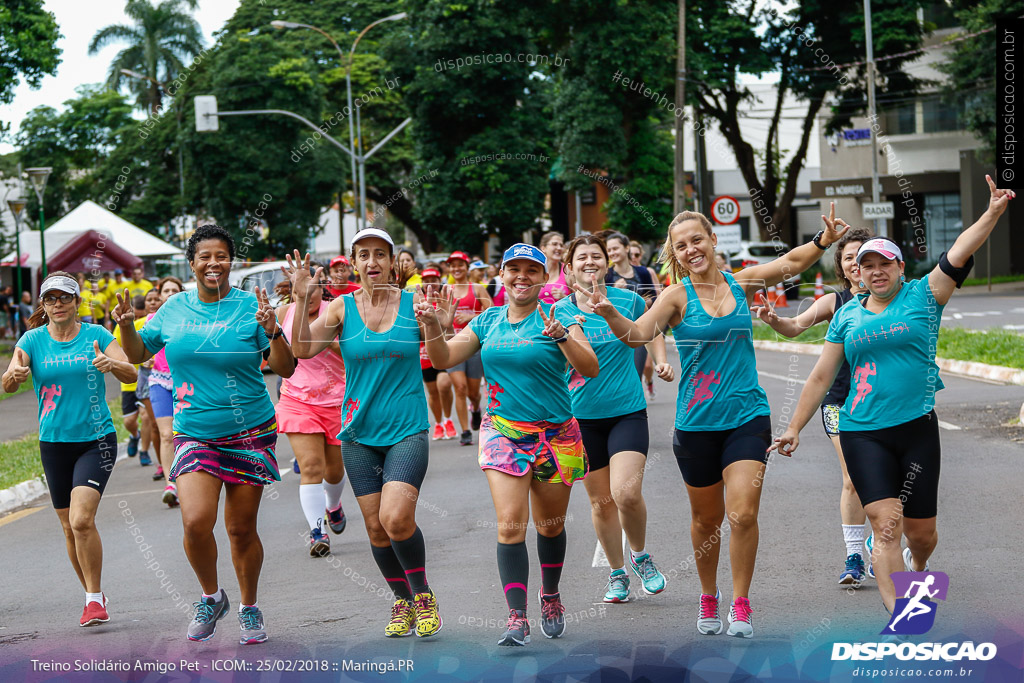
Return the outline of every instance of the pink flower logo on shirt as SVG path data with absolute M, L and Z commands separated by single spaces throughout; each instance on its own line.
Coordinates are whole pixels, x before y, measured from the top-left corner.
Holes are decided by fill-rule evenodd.
M 43 402 L 43 411 L 41 415 L 41 418 L 54 411 L 56 407 L 55 401 L 53 399 L 62 394 L 62 385 L 54 384 L 50 386 L 43 386 L 41 389 L 41 394 Z
M 194 385 L 184 382 L 180 387 L 175 387 L 175 395 L 176 399 L 173 413 L 176 414 L 183 410 L 193 406 L 190 402 L 184 399 L 194 394 Z
M 573 369 L 568 385 L 568 389 L 571 391 L 583 387 L 587 381 L 577 370 Z
M 687 411 L 713 397 L 713 392 L 709 386 L 719 384 L 721 379 L 721 374 L 713 371 L 709 373 L 699 372 L 691 381 L 691 385 L 696 387 L 693 396 L 687 406 Z

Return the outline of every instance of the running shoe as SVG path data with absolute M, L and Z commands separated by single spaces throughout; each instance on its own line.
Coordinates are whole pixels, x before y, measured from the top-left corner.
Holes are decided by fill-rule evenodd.
M 144 450 L 139 452 L 139 462 L 140 466 L 148 466 L 152 464 L 152 461 L 147 451 Z
M 214 635 L 217 621 L 224 617 L 229 607 L 229 602 L 224 591 L 220 589 L 217 597 L 201 597 L 200 601 L 193 603 L 195 613 L 192 621 L 188 629 L 188 639 L 194 641 L 206 641 Z
M 471 426 L 472 430 L 477 431 L 479 430 L 482 420 L 481 412 L 479 409 L 471 410 Z
M 158 465 L 157 468 L 152 476 L 152 481 L 158 481 L 164 478 L 164 471 L 162 467 Z
M 912 568 L 912 555 L 911 551 L 909 547 L 903 549 L 903 559 L 904 563 L 905 571 L 910 572 L 919 571 Z M 929 571 L 929 563 L 926 561 L 926 565 L 923 571 Z
M 624 603 L 629 601 L 629 586 L 630 580 L 624 569 L 618 569 L 610 573 L 605 595 L 603 601 L 607 603 Z
M 347 519 L 343 511 L 341 503 L 333 510 L 327 508 L 325 518 L 331 531 L 337 534 L 341 534 L 345 529 L 347 525 Z
M 265 629 L 263 616 L 261 610 L 255 606 L 244 606 L 238 615 L 239 619 L 241 632 L 239 640 L 240 644 L 251 644 L 264 642 L 268 639 Z
M 460 439 L 460 445 L 464 446 L 473 445 L 473 440 L 472 431 L 467 430 L 462 432 Z
M 445 438 L 445 430 L 442 424 L 438 423 L 434 426 L 431 438 L 435 441 L 437 440 L 441 440 Z
M 541 613 L 541 626 L 543 635 L 547 638 L 556 638 L 560 637 L 564 634 L 565 630 L 564 606 L 560 599 L 560 593 L 557 593 L 549 595 L 539 594 Z
M 498 642 L 498 646 L 523 646 L 530 642 L 530 627 L 526 618 L 526 614 L 525 610 L 520 610 L 510 609 L 509 614 L 506 631 Z
M 321 524 L 322 520 L 318 520 L 318 527 L 311 530 L 309 535 L 310 553 L 310 557 L 325 557 L 330 554 L 330 538 L 321 531 Z
M 844 571 L 840 574 L 839 581 L 839 585 L 851 585 L 857 586 L 864 580 L 865 574 L 864 560 L 859 553 L 853 553 L 847 557 Z
M 168 484 L 165 488 L 162 497 L 162 502 L 173 508 L 179 504 L 178 498 L 176 494 L 176 486 L 173 484 Z
M 413 608 L 415 617 L 416 637 L 429 637 L 441 630 L 443 623 L 438 611 L 436 599 L 432 591 L 428 588 L 427 592 L 415 594 Z
M 875 575 L 871 558 L 872 553 L 873 555 L 873 531 L 867 538 L 865 542 L 865 546 L 867 550 L 868 564 L 866 572 L 868 577 L 875 578 Z
M 666 580 L 664 576 L 655 566 L 648 552 L 644 554 L 634 559 L 630 553 L 630 565 L 633 571 L 642 580 L 642 587 L 645 593 L 652 595 L 659 593 L 665 589 L 666 584 Z
M 740 597 L 735 600 L 730 610 L 728 618 L 730 624 L 726 635 L 748 638 L 751 638 L 753 634 L 751 615 L 752 610 L 748 598 L 744 597 Z
M 292 460 L 292 468 L 295 474 L 300 474 L 300 470 L 298 460 L 294 458 Z
M 398 598 L 395 602 L 392 608 L 391 615 L 391 620 L 385 628 L 385 637 L 403 637 L 412 635 L 413 630 L 417 623 L 416 616 L 412 606 L 408 601 Z
M 444 439 L 454 439 L 457 435 L 456 428 L 452 420 L 449 417 L 444 424 Z
M 704 635 L 714 635 L 721 634 L 723 629 L 723 624 L 719 614 L 719 605 L 721 597 L 720 592 L 716 589 L 716 593 L 714 596 L 703 594 L 700 597 L 698 616 L 696 625 L 698 632 Z
M 107 600 L 103 593 L 103 605 L 96 602 L 90 601 L 85 605 L 80 622 L 80 627 L 87 627 L 102 623 L 109 622 L 109 616 L 106 608 Z
M 127 445 L 127 453 L 128 457 L 135 457 L 137 454 L 141 435 L 134 436 L 130 436 Z

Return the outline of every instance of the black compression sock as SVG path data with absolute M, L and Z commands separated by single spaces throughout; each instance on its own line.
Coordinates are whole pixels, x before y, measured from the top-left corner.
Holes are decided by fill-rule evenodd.
M 527 598 L 526 594 L 529 572 L 529 560 L 527 548 L 525 542 L 506 544 L 498 542 L 497 547 L 497 560 L 500 580 L 503 586 L 508 608 L 525 611 Z

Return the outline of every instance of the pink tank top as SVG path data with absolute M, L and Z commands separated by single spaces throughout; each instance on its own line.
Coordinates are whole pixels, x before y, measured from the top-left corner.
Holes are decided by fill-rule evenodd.
M 281 388 L 281 395 L 308 404 L 322 406 L 340 406 L 344 402 L 345 384 L 344 364 L 340 356 L 330 350 L 326 349 L 313 358 L 298 360 L 298 364 L 292 376 L 283 380 Z M 291 332 L 296 305 L 291 304 L 286 312 L 282 325 L 286 340 L 291 341 Z M 322 300 L 318 315 L 324 315 L 329 303 Z
M 554 282 L 545 284 L 540 291 L 539 296 L 539 300 L 545 303 L 555 303 L 558 299 L 563 298 L 570 292 L 565 278 L 564 271 L 560 270 L 558 279 Z M 558 295 L 556 299 L 556 291 Z

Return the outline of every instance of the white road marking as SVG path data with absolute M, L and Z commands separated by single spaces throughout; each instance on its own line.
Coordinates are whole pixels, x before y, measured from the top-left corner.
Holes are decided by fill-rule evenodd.
M 959 431 L 963 428 L 953 424 L 940 420 L 938 421 L 939 427 L 946 430 L 955 431 Z
M 610 564 L 599 540 L 597 541 L 591 567 L 610 567 Z M 627 540 L 624 530 L 622 533 L 622 543 L 625 548 L 626 546 Z
M 758 370 L 758 374 L 771 378 L 780 380 L 786 382 L 790 382 L 790 381 L 802 384 L 806 383 L 806 379 L 799 379 L 794 377 L 779 375 Z

